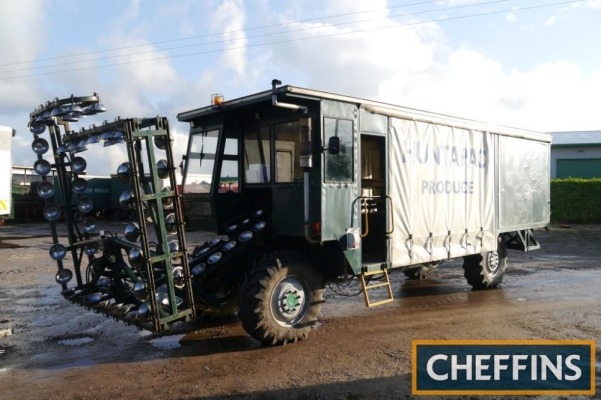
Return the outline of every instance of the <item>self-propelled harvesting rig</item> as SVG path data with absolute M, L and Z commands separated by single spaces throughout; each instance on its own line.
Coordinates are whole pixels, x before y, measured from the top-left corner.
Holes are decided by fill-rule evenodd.
M 549 137 L 543 134 L 491 125 L 367 100 L 279 84 L 274 79 L 271 90 L 225 102 L 218 95 L 210 106 L 180 113 L 177 119 L 190 124 L 189 145 L 181 165 L 183 181 L 178 185 L 168 119 L 160 117 L 119 119 L 73 132 L 68 125 L 79 117 L 104 111 L 98 95 L 53 100 L 32 111 L 29 126 L 34 136 L 35 170 L 43 178 L 36 191 L 46 200 L 44 214 L 49 221 L 54 242 L 49 253 L 58 265 L 57 279 L 65 299 L 150 331 L 166 331 L 175 321 L 188 321 L 208 313 L 236 310 L 245 330 L 256 339 L 272 345 L 304 339 L 319 316 L 324 299 L 324 283 L 359 277 L 367 307 L 393 301 L 388 271 L 401 270 L 409 277 L 423 277 L 444 260 L 462 257 L 466 281 L 477 289 L 495 288 L 501 281 L 507 267 L 507 248 L 530 250 L 539 247 L 531 231 L 549 223 Z M 125 145 L 128 158 L 118 167 L 117 176 L 131 187 L 119 197 L 123 207 L 132 210 L 133 219 L 120 235 L 96 230 L 97 221 L 88 213 L 92 209 L 81 175 L 87 166 L 79 152 L 97 143 Z M 186 229 L 213 230 L 217 239 L 190 247 L 185 240 Z M 67 224 L 67 243 L 62 243 L 56 228 L 61 219 Z M 369 298 L 374 288 L 384 289 L 385 298 Z M 57 170 L 55 182 L 45 178 L 53 166 Z M 62 204 L 55 203 L 54 191 L 61 191 Z M 49 149 L 53 155 L 51 162 L 43 157 Z M 370 279 L 375 275 L 382 277 L 375 285 Z M 47 128 L 51 143 L 42 137 Z

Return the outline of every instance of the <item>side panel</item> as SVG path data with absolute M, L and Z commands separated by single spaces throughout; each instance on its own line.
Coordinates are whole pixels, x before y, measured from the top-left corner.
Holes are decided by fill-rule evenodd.
M 492 135 L 486 132 L 390 117 L 390 195 L 392 199 L 395 229 L 392 235 L 391 260 L 393 267 L 424 263 L 488 251 L 496 249 L 496 234 L 494 220 L 494 153 Z
M 303 230 L 304 224 L 303 205 L 303 186 L 298 184 L 281 184 L 273 186 L 273 211 L 273 231 L 275 235 L 300 236 L 301 238 L 304 234 Z M 318 187 L 312 187 L 311 190 L 319 191 Z
M 499 232 L 504 232 L 542 227 L 550 222 L 550 144 L 533 140 L 506 136 L 499 136 L 499 165 L 498 169 L 499 189 L 499 224 L 498 228 Z

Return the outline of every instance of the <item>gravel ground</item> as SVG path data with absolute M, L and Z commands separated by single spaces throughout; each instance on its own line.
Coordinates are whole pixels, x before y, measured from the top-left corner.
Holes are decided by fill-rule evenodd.
M 601 325 L 601 271 L 600 256 L 601 226 L 554 227 L 536 232 L 543 249 L 526 253 L 510 251 L 510 267 L 501 288 L 488 291 L 471 291 L 464 279 L 460 261 L 444 262 L 431 279 L 412 281 L 397 273 L 391 275 L 395 297 L 394 303 L 373 309 L 365 309 L 362 297 L 343 297 L 328 289 L 323 319 L 307 340 L 282 347 L 262 347 L 245 333 L 235 319 L 219 322 L 192 323 L 167 336 L 159 336 L 103 317 L 63 300 L 54 279 L 55 264 L 48 255 L 51 239 L 47 224 L 0 225 L 0 398 L 5 399 L 209 399 L 253 398 L 258 399 L 388 399 L 411 398 L 411 339 L 597 339 L 597 394 L 601 375 L 600 351 Z M 190 235 L 189 242 L 198 243 L 206 239 L 206 234 L 197 232 Z M 354 284 L 345 289 L 352 292 L 358 287 Z

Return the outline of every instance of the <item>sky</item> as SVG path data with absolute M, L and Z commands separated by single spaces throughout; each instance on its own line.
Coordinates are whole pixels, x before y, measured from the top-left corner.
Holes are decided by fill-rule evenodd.
M 213 93 L 223 94 L 227 100 L 270 89 L 271 80 L 276 78 L 286 84 L 354 96 L 542 132 L 588 130 L 601 130 L 601 27 L 601 0 L 436 0 L 375 0 L 367 2 L 344 0 L 204 0 L 113 0 L 95 1 L 73 0 L 0 0 L 0 125 L 16 128 L 12 156 L 14 165 L 31 166 L 36 159 L 31 149 L 32 136 L 27 127 L 30 112 L 50 99 L 99 94 L 108 111 L 71 125 L 75 130 L 117 118 L 164 116 L 169 118 L 177 161 L 186 149 L 188 126 L 177 121 L 176 114 L 208 105 Z M 88 160 L 88 174 L 111 175 L 126 158 L 125 147 L 118 145 L 80 153 Z

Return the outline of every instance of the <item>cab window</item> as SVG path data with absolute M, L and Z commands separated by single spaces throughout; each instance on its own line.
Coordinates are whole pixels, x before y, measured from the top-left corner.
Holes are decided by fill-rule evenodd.
M 240 191 L 239 178 L 238 137 L 226 137 L 225 141 L 223 157 L 219 178 L 218 193 L 237 193 Z
M 244 171 L 246 183 L 250 184 L 271 183 L 271 136 L 269 126 L 265 126 L 244 134 Z
M 326 151 L 325 154 L 325 182 L 348 182 L 353 180 L 353 121 L 344 119 L 324 118 L 324 143 L 327 143 L 330 137 L 335 136 L 339 137 L 340 143 L 340 150 L 338 154 L 332 154 Z
M 302 181 L 303 176 L 300 166 L 300 122 L 298 121 L 275 124 L 275 181 L 279 183 Z
M 191 135 L 188 155 L 186 165 L 186 170 L 182 190 L 185 193 L 209 193 L 211 188 L 212 176 L 215 160 L 219 130 L 203 130 L 197 133 Z

